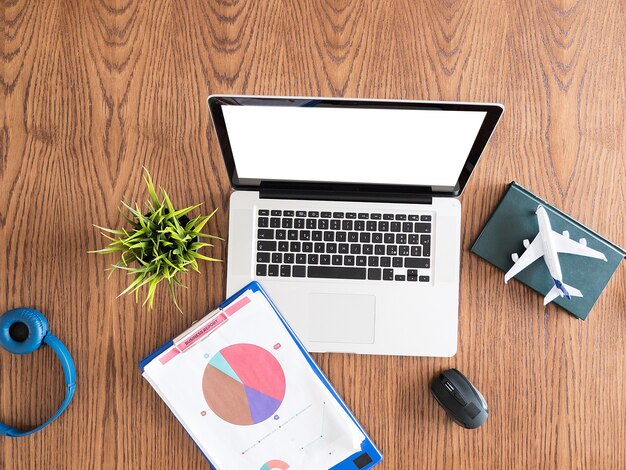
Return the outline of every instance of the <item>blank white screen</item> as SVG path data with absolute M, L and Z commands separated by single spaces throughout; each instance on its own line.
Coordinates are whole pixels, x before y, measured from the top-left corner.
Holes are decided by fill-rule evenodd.
M 454 186 L 487 113 L 482 111 L 425 110 L 256 106 L 223 106 L 222 108 L 239 179 L 307 181 L 437 186 Z

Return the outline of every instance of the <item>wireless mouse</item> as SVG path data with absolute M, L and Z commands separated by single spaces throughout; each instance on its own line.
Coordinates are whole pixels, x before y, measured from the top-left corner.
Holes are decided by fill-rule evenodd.
M 434 397 L 452 419 L 458 424 L 466 428 L 473 429 L 482 425 L 486 420 L 488 416 L 488 406 L 483 396 L 474 386 L 462 373 L 455 369 L 449 369 L 439 374 L 433 381 L 431 385 L 431 391 Z

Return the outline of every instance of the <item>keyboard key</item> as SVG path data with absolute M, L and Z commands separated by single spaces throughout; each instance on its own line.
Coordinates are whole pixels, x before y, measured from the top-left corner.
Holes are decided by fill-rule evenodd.
M 322 241 L 323 237 L 323 232 L 318 230 L 312 232 L 312 237 L 311 237 L 313 241 Z
M 282 253 L 278 253 L 278 252 L 276 253 L 272 253 L 272 263 L 278 264 L 282 263 Z
M 408 243 L 411 244 L 418 244 L 420 243 L 418 234 L 409 234 L 408 239 Z
M 317 253 L 324 253 L 325 249 L 325 244 L 322 242 L 318 242 L 314 244 L 314 252 Z
M 394 220 L 394 215 L 392 214 L 383 214 L 383 220 Z
M 378 220 L 380 220 L 382 216 L 381 215 L 380 213 L 374 213 L 370 214 L 371 219 Z
M 408 216 L 408 220 L 411 221 L 419 221 L 419 215 L 412 214 Z
M 395 277 L 395 281 L 404 281 L 406 280 L 405 275 L 396 275 Z
M 296 211 L 296 217 L 303 218 L 307 216 L 307 215 L 306 211 Z
M 307 230 L 302 230 L 300 231 L 300 235 L 299 237 L 301 241 L 309 241 L 311 238 L 311 232 Z
M 336 219 L 343 219 L 344 217 L 344 213 L 340 212 L 333 212 L 333 218 Z
M 301 218 L 296 218 L 294 221 L 294 228 L 301 229 L 305 227 L 305 219 Z
M 343 279 L 366 279 L 366 269 L 363 268 L 349 267 L 321 266 L 308 266 L 308 278 L 320 278 Z
M 345 243 L 340 243 L 338 246 L 338 252 L 342 254 L 346 254 L 349 253 L 349 244 Z
M 404 267 L 409 268 L 414 268 L 425 269 L 430 267 L 430 263 L 428 259 L 426 258 L 405 258 Z
M 265 216 L 269 215 L 269 210 L 265 209 L 259 209 L 258 214 L 260 216 Z
M 348 213 L 346 213 L 346 218 L 349 219 L 356 219 L 357 215 L 356 213 L 350 212 Z
M 425 257 L 429 257 L 431 254 L 430 245 L 424 245 L 423 251 L 422 255 Z
M 320 264 L 325 265 L 329 265 L 331 261 L 330 255 L 324 254 L 325 255 L 320 255 Z
M 296 264 L 306 264 L 306 255 L 304 254 L 296 254 Z
M 421 257 L 422 255 L 422 247 L 420 246 L 411 246 L 411 256 L 416 257 Z
M 378 267 L 379 265 L 379 258 L 376 256 L 369 256 L 368 259 L 368 266 L 373 267 Z
M 257 253 L 257 262 L 262 263 L 269 263 L 270 261 L 270 257 L 271 257 L 270 253 L 266 252 L 259 252 L 261 253 Z
M 267 274 L 267 265 L 263 264 L 257 264 L 256 269 L 256 275 L 259 276 L 266 276 Z
M 413 276 L 407 275 L 407 281 L 416 282 L 417 282 L 418 279 L 417 276 Z
M 383 243 L 383 234 L 378 232 L 372 234 L 372 243 Z
M 292 273 L 293 277 L 305 277 L 306 275 L 306 268 L 305 266 L 301 266 L 295 265 L 292 269 Z
M 321 217 L 324 218 L 331 218 L 332 214 L 331 212 L 321 212 Z
M 403 258 L 398 257 L 394 257 L 393 259 L 392 257 L 392 266 L 395 267 L 403 267 Z
M 282 221 L 282 228 L 292 228 L 293 226 L 293 219 L 289 218 L 283 218 Z
M 275 238 L 278 240 L 285 240 L 286 238 L 286 230 L 281 229 L 275 231 Z
M 358 244 L 351 244 L 350 247 L 350 253 L 353 254 L 360 254 L 361 252 L 361 246 Z
M 344 256 L 344 265 L 349 266 L 353 266 L 355 263 L 355 257 L 352 255 L 348 255 Z
M 400 233 L 396 235 L 396 238 L 395 243 L 398 244 L 406 244 L 407 242 L 407 235 L 403 233 Z
M 298 238 L 298 231 L 296 230 L 288 230 L 287 235 L 288 240 L 297 240 Z
M 369 214 L 367 213 L 358 213 L 358 219 L 367 219 L 369 218 Z
M 294 253 L 300 252 L 301 250 L 301 243 L 299 242 L 291 242 L 290 245 L 290 251 Z
M 413 228 L 413 223 L 409 222 L 403 222 L 402 225 L 402 231 L 406 233 L 411 233 Z
M 317 211 L 309 211 L 308 213 L 308 217 L 312 217 L 315 218 L 319 217 L 319 212 Z
M 377 255 L 382 256 L 380 255 L 385 255 L 385 245 L 379 244 L 377 245 L 375 245 L 374 252 Z
M 391 258 L 386 256 L 380 258 L 380 266 L 383 267 L 390 267 L 391 265 Z
M 257 251 L 276 251 L 277 247 L 277 242 L 273 241 L 258 241 L 257 244 Z
M 289 242 L 283 241 L 282 241 L 278 243 L 278 251 L 283 252 L 289 251 Z
M 415 223 L 414 226 L 414 232 L 419 233 L 430 233 L 431 229 L 431 225 L 428 223 Z
M 373 254 L 373 245 L 371 244 L 364 244 L 362 247 L 362 253 L 366 255 L 370 255 Z
M 367 260 L 366 256 L 357 256 L 356 259 L 356 265 L 359 266 L 366 266 Z
M 283 216 L 286 217 L 293 217 L 294 215 L 294 211 L 292 210 L 286 210 L 283 212 Z
M 295 260 L 295 256 L 294 253 L 284 253 L 283 258 L 283 262 L 289 264 L 293 264 Z
M 431 236 L 429 235 L 421 235 L 420 239 L 422 245 L 430 245 L 431 241 Z
M 335 237 L 337 242 L 345 242 L 347 238 L 347 233 L 345 232 L 337 232 Z
M 326 246 L 326 252 L 331 254 L 336 253 L 338 248 L 336 243 L 327 243 Z
M 314 265 L 319 263 L 319 255 L 317 254 L 309 254 L 307 260 L 308 260 L 308 264 L 312 264 Z
M 407 245 L 401 245 L 399 248 L 399 252 L 398 252 L 400 256 L 409 256 L 410 252 L 409 246 Z
M 257 234 L 257 238 L 260 239 L 273 239 L 274 237 L 274 230 L 272 229 L 258 229 Z
M 401 230 L 402 224 L 399 222 L 391 222 L 390 226 L 392 232 L 400 232 Z
M 327 230 L 329 227 L 329 220 L 327 219 L 320 219 L 318 222 L 318 226 L 317 228 L 321 230 Z
M 418 274 L 417 269 L 408 269 L 407 272 L 407 276 L 417 276 Z
M 400 221 L 406 220 L 406 217 L 408 217 L 404 214 L 396 214 L 395 216 L 395 220 L 402 220 Z
M 393 274 L 393 269 L 383 269 L 383 280 L 388 280 L 386 281 L 393 280 L 394 275 Z
M 389 230 L 389 222 L 385 221 L 382 221 L 378 223 L 378 231 L 383 232 L 388 232 Z M 375 230 L 374 228 L 372 231 Z M 369 228 L 368 229 L 369 231 Z
M 269 226 L 269 219 L 266 217 L 260 217 L 258 220 L 257 224 L 259 228 L 265 228 Z
M 382 272 L 383 271 L 379 268 L 368 268 L 368 279 L 371 280 L 381 280 Z
M 352 232 L 348 233 L 348 241 L 351 242 L 358 242 L 358 240 L 359 234 L 356 232 Z
M 365 230 L 365 221 L 361 220 L 358 220 L 354 222 L 354 230 L 361 231 Z
M 281 265 L 280 270 L 280 277 L 290 277 L 291 275 L 291 266 L 289 265 Z
M 422 215 L 421 218 L 422 221 L 430 221 L 432 220 L 431 215 Z
M 419 282 L 429 282 L 429 276 L 423 275 L 421 276 L 419 276 Z
M 334 255 L 331 257 L 331 261 L 332 265 L 342 265 L 342 256 L 340 255 Z
M 280 226 L 280 219 L 278 218 L 271 218 L 270 221 L 270 227 L 275 228 L 279 228 Z
M 313 243 L 311 242 L 303 242 L 302 245 L 302 251 L 306 253 L 310 253 L 313 252 Z
M 317 227 L 317 219 L 307 219 L 306 222 L 306 228 L 310 230 L 316 229 Z
M 281 210 L 271 210 L 271 215 L 274 216 L 281 216 L 282 212 Z
M 351 220 L 343 220 L 341 226 L 341 230 L 348 231 L 349 231 L 353 230 L 353 226 L 354 222 Z
M 359 240 L 362 243 L 370 243 L 371 239 L 371 237 L 370 233 L 365 232 L 361 232 L 363 233 L 360 233 Z
M 398 247 L 395 245 L 388 245 L 387 248 L 387 253 L 385 253 L 389 256 L 396 256 L 398 253 Z
M 268 275 L 274 277 L 278 276 L 279 274 L 279 267 L 278 265 L 270 264 L 268 270 Z
M 372 232 L 376 231 L 378 226 L 378 223 L 374 221 L 369 221 L 366 223 L 366 227 L 367 231 Z
M 337 219 L 331 219 L 330 224 L 330 229 L 336 231 L 340 230 L 341 228 L 341 221 Z
M 334 232 L 328 231 L 326 232 L 324 232 L 324 241 L 326 241 L 330 242 L 334 241 Z
M 390 233 L 385 233 L 384 236 L 384 243 L 387 244 L 391 244 L 395 243 L 395 238 L 394 234 Z

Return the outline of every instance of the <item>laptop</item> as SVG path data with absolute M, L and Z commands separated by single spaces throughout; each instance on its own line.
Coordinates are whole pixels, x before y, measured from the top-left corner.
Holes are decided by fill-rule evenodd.
M 338 352 L 387 355 L 453 356 L 457 349 L 461 208 L 458 198 L 466 185 L 504 109 L 498 104 L 288 97 L 236 96 L 209 96 L 209 108 L 233 192 L 230 199 L 227 265 L 227 290 L 230 295 L 252 280 L 260 282 L 310 352 Z

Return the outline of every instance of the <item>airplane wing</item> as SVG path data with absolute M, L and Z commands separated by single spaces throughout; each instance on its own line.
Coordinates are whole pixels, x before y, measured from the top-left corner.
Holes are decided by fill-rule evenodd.
M 589 257 L 600 259 L 607 260 L 604 254 L 598 251 L 592 249 L 559 233 L 552 230 L 552 235 L 556 250 L 560 253 L 565 253 Z
M 505 284 L 513 277 L 535 261 L 539 258 L 544 255 L 543 249 L 540 237 L 538 234 L 522 255 L 505 275 Z

